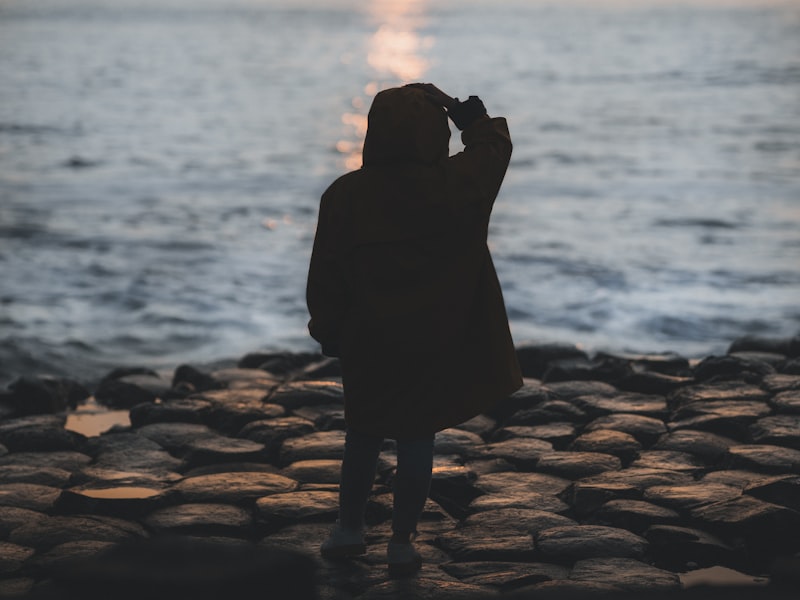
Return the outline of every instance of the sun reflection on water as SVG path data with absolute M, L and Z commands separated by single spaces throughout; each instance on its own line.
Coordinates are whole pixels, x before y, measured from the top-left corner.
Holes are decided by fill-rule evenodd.
M 362 96 L 354 97 L 351 103 L 352 110 L 344 113 L 341 120 L 346 127 L 346 137 L 336 143 L 336 150 L 343 155 L 345 168 L 351 171 L 361 167 L 363 141 L 367 128 L 367 113 L 373 97 L 382 89 L 421 80 L 429 66 L 425 53 L 433 46 L 434 37 L 420 35 L 419 30 L 424 23 L 425 0 L 375 0 L 368 8 L 368 13 L 376 28 L 369 40 L 366 56 L 366 62 L 370 69 L 371 80 L 364 87 Z

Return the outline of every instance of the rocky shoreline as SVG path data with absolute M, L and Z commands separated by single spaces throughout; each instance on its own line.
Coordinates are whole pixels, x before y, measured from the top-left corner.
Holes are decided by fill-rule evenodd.
M 691 361 L 672 353 L 648 355 L 602 354 L 590 356 L 571 344 L 530 344 L 517 347 L 526 385 L 486 414 L 437 435 L 434 477 L 417 544 L 426 563 L 414 579 L 389 580 L 384 561 L 390 521 L 393 444 L 386 444 L 368 509 L 368 555 L 345 563 L 320 559 L 317 549 L 336 517 L 339 461 L 344 447 L 342 388 L 337 361 L 312 354 L 248 354 L 234 366 L 211 370 L 182 365 L 168 378 L 145 369 L 116 369 L 91 389 L 68 379 L 21 377 L 0 394 L 0 598 L 185 597 L 247 597 L 294 598 L 565 598 L 607 595 L 615 597 L 688 597 L 701 588 L 711 598 L 715 589 L 694 585 L 721 573 L 726 596 L 792 598 L 800 582 L 800 337 L 736 339 L 726 355 Z M 102 415 L 125 418 L 105 432 L 80 431 L 80 416 L 98 404 Z

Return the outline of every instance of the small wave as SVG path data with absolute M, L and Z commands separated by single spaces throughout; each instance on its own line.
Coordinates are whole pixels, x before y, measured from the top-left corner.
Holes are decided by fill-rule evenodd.
M 725 220 L 710 218 L 675 218 L 673 219 L 659 219 L 654 222 L 654 226 L 665 227 L 697 227 L 715 229 L 738 229 L 739 225 Z
M 103 163 L 100 161 L 88 159 L 80 156 L 73 156 L 59 164 L 61 166 L 73 169 L 79 169 L 90 168 L 98 166 Z
M 50 126 L 42 125 L 24 124 L 0 122 L 0 133 L 9 134 L 27 135 L 49 133 L 59 133 L 60 129 Z

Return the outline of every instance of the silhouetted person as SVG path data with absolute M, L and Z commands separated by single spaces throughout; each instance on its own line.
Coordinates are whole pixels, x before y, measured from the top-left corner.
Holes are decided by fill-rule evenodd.
M 481 100 L 474 96 L 461 103 L 430 84 L 413 84 L 377 93 L 369 112 L 362 168 L 338 178 L 322 196 L 307 286 L 310 331 L 326 355 L 340 357 L 343 376 L 347 433 L 341 477 L 339 521 L 320 549 L 324 557 L 345 557 L 366 553 L 363 535 L 365 506 L 375 477 L 377 460 L 385 437 L 397 440 L 397 467 L 394 483 L 393 535 L 387 549 L 390 574 L 412 574 L 422 562 L 411 542 L 430 487 L 435 432 L 463 422 L 483 412 L 520 387 L 522 382 L 499 284 L 487 246 L 487 231 L 491 211 L 509 162 L 512 148 L 505 118 L 489 118 Z M 449 158 L 448 115 L 462 132 L 465 150 Z

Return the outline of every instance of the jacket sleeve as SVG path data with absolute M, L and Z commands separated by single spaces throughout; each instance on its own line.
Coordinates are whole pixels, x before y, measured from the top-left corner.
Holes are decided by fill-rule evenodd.
M 459 128 L 463 127 L 461 137 L 465 147 L 463 151 L 449 158 L 449 166 L 458 180 L 464 183 L 460 196 L 468 201 L 478 202 L 487 210 L 491 211 L 493 203 L 498 193 L 510 161 L 512 150 L 512 146 L 506 118 L 489 118 L 478 98 L 470 97 L 469 101 L 461 102 L 450 117 Z
M 308 326 L 310 335 L 321 344 L 323 355 L 338 357 L 343 319 L 347 308 L 345 283 L 341 267 L 336 258 L 335 245 L 336 229 L 330 205 L 330 197 L 326 191 L 321 200 L 319 215 L 307 280 L 306 295 L 307 306 L 311 317 Z

